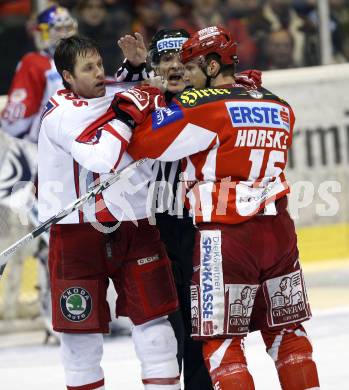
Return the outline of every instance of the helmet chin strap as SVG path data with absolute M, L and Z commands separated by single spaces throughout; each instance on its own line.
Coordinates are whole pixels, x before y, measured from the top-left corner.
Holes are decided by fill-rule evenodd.
M 211 85 L 211 76 L 208 76 L 206 73 L 206 79 L 205 88 L 209 88 Z
M 206 77 L 206 81 L 205 86 L 207 88 L 211 87 L 211 80 L 216 78 L 218 76 L 220 68 L 215 75 L 208 75 L 207 70 L 207 63 L 206 65 L 204 64 L 201 68 Z

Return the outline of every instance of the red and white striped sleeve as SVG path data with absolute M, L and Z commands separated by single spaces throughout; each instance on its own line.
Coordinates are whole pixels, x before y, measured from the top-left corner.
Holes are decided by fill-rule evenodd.
M 114 171 L 117 167 L 127 147 L 132 134 L 130 129 L 126 124 L 116 119 L 115 119 L 103 124 L 92 131 L 90 127 L 80 134 L 80 135 L 72 144 L 70 152 L 74 159 L 81 165 L 92 172 L 101 173 L 108 173 Z
M 175 161 L 207 149 L 216 143 L 217 133 L 202 126 L 196 124 L 195 116 L 198 114 L 195 108 L 187 110 L 182 107 L 176 102 L 172 102 L 168 107 L 158 109 L 153 112 L 142 125 L 136 127 L 127 151 L 135 160 L 146 157 L 163 161 Z

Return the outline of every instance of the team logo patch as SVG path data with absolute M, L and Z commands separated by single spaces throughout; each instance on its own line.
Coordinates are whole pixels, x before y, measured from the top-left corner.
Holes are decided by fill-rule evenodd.
M 160 128 L 176 121 L 182 119 L 184 115 L 182 111 L 178 105 L 174 103 L 171 103 L 168 107 L 160 108 L 159 108 L 152 112 L 152 127 L 154 130 Z
M 11 94 L 9 100 L 14 103 L 19 103 L 23 102 L 26 98 L 27 97 L 27 93 L 26 89 L 22 88 L 16 88 L 18 89 L 14 89 Z
M 99 128 L 93 136 L 93 137 L 83 143 L 90 145 L 94 145 L 98 143 L 101 137 L 103 128 Z
M 269 310 L 268 311 L 268 322 L 270 326 L 277 326 L 300 321 L 310 318 L 310 310 L 305 290 L 304 282 L 301 271 L 299 269 L 298 271 L 279 277 L 267 281 L 264 290 L 265 296 L 267 297 Z
M 81 322 L 87 319 L 90 314 L 92 310 L 92 299 L 89 293 L 86 289 L 79 287 L 72 287 L 65 290 L 62 294 L 60 298 L 60 304 L 62 313 L 65 318 L 70 321 L 75 322 Z
M 211 26 L 213 27 L 207 27 L 198 31 L 199 37 L 200 42 L 201 40 L 209 38 L 213 36 L 219 35 L 219 31 L 217 27 L 215 26 Z
M 226 332 L 229 334 L 243 334 L 248 332 L 249 328 L 250 319 L 254 303 L 257 290 L 259 286 L 257 285 L 233 284 L 225 284 L 225 290 L 228 296 L 228 317 L 227 328 Z

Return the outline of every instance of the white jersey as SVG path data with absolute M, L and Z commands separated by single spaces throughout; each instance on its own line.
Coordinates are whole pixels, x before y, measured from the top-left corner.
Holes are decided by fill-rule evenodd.
M 108 87 L 106 96 L 93 99 L 83 99 L 67 90 L 60 90 L 50 99 L 42 115 L 38 149 L 38 184 L 39 220 L 43 222 L 54 215 L 82 195 L 95 184 L 107 178 L 116 166 L 121 169 L 130 164 L 133 160 L 128 154 L 124 153 L 131 135 L 129 128 L 121 122 L 116 119 L 101 127 L 94 138 L 88 143 L 74 142 L 88 126 L 92 122 L 106 112 L 116 92 L 124 90 L 120 88 Z M 133 220 L 145 218 L 149 215 L 146 205 L 149 179 L 151 175 L 152 162 L 144 164 L 139 168 L 107 189 L 99 196 L 83 206 L 82 210 L 75 211 L 63 219 L 60 223 L 66 224 L 90 222 L 112 222 L 116 220 Z

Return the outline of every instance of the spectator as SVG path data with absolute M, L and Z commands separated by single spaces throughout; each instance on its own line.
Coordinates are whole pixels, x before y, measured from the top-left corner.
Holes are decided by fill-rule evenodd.
M 22 18 L 25 17 L 29 17 L 30 14 L 32 9 L 30 0 L 20 0 L 14 1 L 8 0 L 4 0 L 0 2 L 0 17 L 2 22 L 4 22 L 6 17 L 7 20 L 11 17 L 10 19 L 14 17 L 18 17 Z
M 173 21 L 177 19 L 181 19 L 187 17 L 191 12 L 191 5 L 188 5 L 189 1 L 183 0 L 163 0 L 162 5 L 162 12 L 163 16 L 162 17 L 163 25 L 167 27 L 171 27 L 173 25 Z
M 162 19 L 161 2 L 162 1 L 156 0 L 150 2 L 146 0 L 136 0 L 135 12 L 136 12 L 135 20 L 133 21 L 132 30 L 134 32 L 138 32 L 142 34 L 144 39 L 147 46 L 157 31 L 163 27 L 161 21 Z
M 32 38 L 25 25 L 18 25 L 0 29 L 0 52 L 7 54 L 2 56 L 0 63 L 0 72 L 1 76 L 0 91 L 0 95 L 6 94 L 10 87 L 11 81 L 15 73 L 17 62 L 18 64 L 19 59 L 29 52 L 35 50 L 35 47 Z
M 239 19 L 243 18 L 247 18 L 251 16 L 260 9 L 261 9 L 261 0 L 227 0 L 226 3 L 225 10 L 225 14 L 229 17 L 227 18 L 233 17 Z
M 79 0 L 76 9 L 76 13 L 79 23 L 79 33 L 84 36 L 94 39 L 100 47 L 101 54 L 103 58 L 106 74 L 110 76 L 114 74 L 117 66 L 122 60 L 122 55 L 120 50 L 116 43 L 118 38 L 130 31 L 130 17 L 122 10 L 119 12 L 108 13 L 105 2 L 102 0 Z
M 192 0 L 193 8 L 191 14 L 174 20 L 172 27 L 177 28 L 182 28 L 189 32 L 191 35 L 195 32 L 203 28 L 214 25 L 224 25 L 224 20 L 222 14 L 220 10 L 220 0 Z
M 120 11 L 128 13 L 130 17 L 133 13 L 135 0 L 127 0 L 129 1 L 121 0 L 104 0 L 105 3 L 108 10 L 108 11 L 115 12 L 115 11 L 120 12 Z
M 268 70 L 277 69 L 282 69 L 291 68 L 295 67 L 292 54 L 293 53 L 294 43 L 293 38 L 291 34 L 288 30 L 284 29 L 277 31 L 272 31 L 269 35 L 265 43 L 264 51 L 266 52 L 266 65 L 262 68 Z
M 59 5 L 60 5 L 70 10 L 73 10 L 77 5 L 77 0 L 60 0 L 58 1 Z
M 345 0 L 329 0 L 330 22 L 330 29 L 332 45 L 332 62 L 336 63 L 345 62 L 345 58 L 343 52 L 343 46 L 346 33 L 346 26 L 348 32 L 349 16 L 348 11 L 345 6 Z M 307 15 L 307 33 L 307 54 L 306 65 L 321 65 L 320 50 L 319 23 L 318 9 L 315 5 L 312 10 Z M 309 42 L 310 38 L 314 48 L 309 52 Z M 311 31 L 312 35 L 308 33 Z
M 292 3 L 293 8 L 294 8 L 300 17 L 306 18 L 309 12 L 313 10 L 317 0 L 293 0 Z
M 257 39 L 254 38 L 252 34 L 252 29 L 250 23 L 250 19 L 251 15 L 254 15 L 261 9 L 260 4 L 260 0 L 228 0 L 226 4 L 224 15 L 226 15 L 225 24 L 227 28 L 233 35 L 238 43 L 239 67 L 241 69 L 245 69 L 254 65 L 256 61 L 257 47 Z
M 6 55 L 2 55 L 0 65 L 1 82 L 0 87 L 0 95 L 6 94 L 10 86 L 11 81 L 15 71 L 16 65 L 21 57 L 26 54 L 26 52 L 34 50 L 34 45 L 32 41 L 32 38 L 26 26 L 26 20 L 29 19 L 32 11 L 31 0 L 25 0 L 13 1 L 9 0 L 2 0 L 0 3 L 0 49 L 1 53 L 6 53 Z
M 283 29 L 288 30 L 292 36 L 294 42 L 292 55 L 293 61 L 296 66 L 301 66 L 305 64 L 304 51 L 305 53 L 305 35 L 303 31 L 305 23 L 301 17 L 299 17 L 295 10 L 291 6 L 291 0 L 268 0 L 263 7 L 263 17 L 269 22 L 271 31 L 277 31 Z

